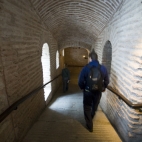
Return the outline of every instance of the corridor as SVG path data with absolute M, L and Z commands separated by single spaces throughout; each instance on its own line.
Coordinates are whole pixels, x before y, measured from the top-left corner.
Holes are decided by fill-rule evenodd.
M 47 107 L 45 109 L 41 115 L 37 120 L 24 139 L 23 142 L 121 142 L 120 138 L 111 125 L 105 115 L 102 111 L 100 107 L 99 107 L 95 117 L 94 117 L 93 121 L 94 125 L 93 128 L 93 132 L 91 133 L 86 129 L 85 124 L 82 106 L 83 108 L 82 101 L 82 93 L 78 86 L 75 84 L 70 84 L 70 88 L 69 88 L 68 92 L 67 92 L 63 94 L 62 91 L 62 87 L 59 88 L 54 97 Z
M 83 142 L 117 142 L 121 141 L 126 142 L 142 142 L 142 25 L 142 0 L 0 0 L 0 142 Z M 102 96 L 97 113 L 94 119 L 94 130 L 91 134 L 85 127 L 85 122 L 82 110 L 82 93 L 76 84 L 78 79 L 79 74 L 84 66 L 90 62 L 89 55 L 93 50 L 97 53 L 99 63 L 107 68 L 110 82 L 106 90 Z M 62 94 L 62 80 L 61 73 L 66 64 L 71 74 L 71 83 L 68 93 Z M 116 129 L 118 133 L 113 130 Z

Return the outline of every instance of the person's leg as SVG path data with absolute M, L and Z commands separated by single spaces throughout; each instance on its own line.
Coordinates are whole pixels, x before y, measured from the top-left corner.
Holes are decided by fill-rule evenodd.
M 93 130 L 93 124 L 91 114 L 91 106 L 84 105 L 84 116 L 86 123 L 86 125 L 90 132 L 94 131 Z
M 93 130 L 93 124 L 91 114 L 91 109 L 92 101 L 92 97 L 90 93 L 91 92 L 86 92 L 85 90 L 83 100 L 84 107 L 83 105 L 84 112 L 84 116 L 86 123 L 86 125 L 90 132 L 94 131 Z
M 67 91 L 66 90 L 66 81 L 67 80 L 63 79 L 63 92 Z
M 95 113 L 97 110 L 98 106 L 100 102 L 101 96 L 102 93 L 97 91 L 94 95 L 93 93 L 93 98 L 92 109 L 91 113 L 92 119 L 94 117 Z
M 66 90 L 68 90 L 68 78 L 66 81 Z

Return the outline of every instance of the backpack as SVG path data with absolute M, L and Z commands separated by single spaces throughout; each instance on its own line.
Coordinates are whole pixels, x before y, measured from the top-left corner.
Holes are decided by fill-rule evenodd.
M 97 90 L 102 92 L 103 88 L 103 81 L 100 69 L 101 67 L 101 65 L 98 65 L 98 67 L 91 66 L 90 68 L 90 65 L 88 65 L 89 69 L 89 72 L 87 77 L 86 84 L 88 88 L 87 88 L 90 92 L 94 92 L 97 91 Z

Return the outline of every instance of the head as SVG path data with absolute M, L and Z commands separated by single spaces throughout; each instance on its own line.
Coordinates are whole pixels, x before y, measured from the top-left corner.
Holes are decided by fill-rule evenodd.
M 64 64 L 64 68 L 67 68 L 69 66 L 66 64 Z
M 98 56 L 96 52 L 95 53 L 94 49 L 89 53 L 89 57 L 90 61 L 94 60 L 98 60 Z

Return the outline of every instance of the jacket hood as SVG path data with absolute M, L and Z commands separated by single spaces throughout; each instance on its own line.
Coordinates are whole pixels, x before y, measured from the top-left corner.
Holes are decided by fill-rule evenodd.
M 89 65 L 94 66 L 95 66 L 95 67 L 99 65 L 99 62 L 96 60 L 94 60 L 90 62 Z

